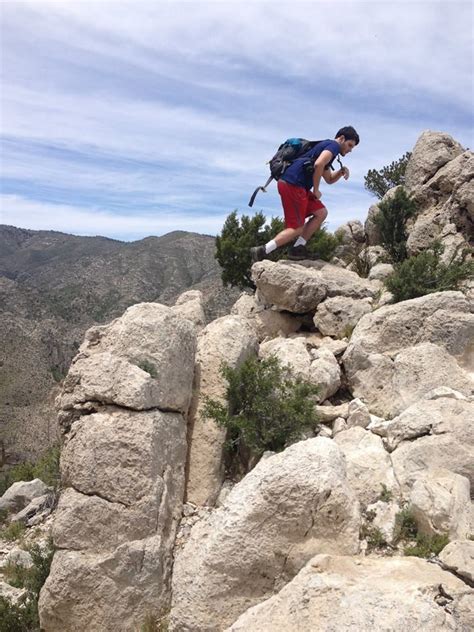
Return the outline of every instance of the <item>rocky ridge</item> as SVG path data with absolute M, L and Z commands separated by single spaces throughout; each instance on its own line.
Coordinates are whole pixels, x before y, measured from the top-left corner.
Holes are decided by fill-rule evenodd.
M 171 307 L 154 303 L 138 303 L 108 325 L 90 329 L 73 362 L 57 402 L 64 441 L 61 460 L 62 492 L 54 515 L 53 536 L 58 549 L 40 599 L 41 626 L 46 632 L 137 630 L 149 613 L 165 617 L 171 631 L 184 632 L 291 630 L 339 630 L 469 630 L 474 626 L 473 558 L 474 390 L 472 349 L 474 306 L 470 291 L 440 292 L 391 306 L 376 275 L 364 280 L 344 266 L 317 262 L 292 263 L 263 261 L 253 266 L 256 295 L 240 297 L 229 314 L 204 326 L 200 293 L 184 295 Z M 225 480 L 223 431 L 201 415 L 204 396 L 223 397 L 225 385 L 218 369 L 223 359 L 235 367 L 250 356 L 276 355 L 289 372 L 319 385 L 318 422 L 312 433 L 277 454 L 267 453 L 240 482 Z M 449 153 L 456 144 L 432 132 L 419 140 L 429 149 L 414 152 L 421 187 L 425 187 L 460 154 Z M 405 556 L 400 540 L 400 513 L 409 508 L 420 534 L 446 537 L 450 543 L 428 560 Z M 448 205 L 460 196 L 454 187 Z

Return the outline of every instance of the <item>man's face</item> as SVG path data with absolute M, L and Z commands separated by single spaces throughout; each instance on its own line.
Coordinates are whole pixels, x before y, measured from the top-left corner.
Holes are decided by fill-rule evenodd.
M 344 156 L 351 152 L 356 145 L 355 141 L 351 140 L 346 140 L 344 139 L 341 145 L 341 147 L 340 152 L 342 156 Z

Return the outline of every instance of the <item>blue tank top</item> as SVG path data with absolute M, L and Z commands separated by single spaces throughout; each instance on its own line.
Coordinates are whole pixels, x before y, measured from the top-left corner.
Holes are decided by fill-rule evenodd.
M 337 141 L 328 139 L 320 142 L 307 152 L 293 162 L 285 171 L 281 179 L 293 185 L 303 187 L 309 191 L 313 185 L 313 169 L 314 163 L 319 156 L 324 150 L 329 150 L 334 157 L 326 164 L 325 169 L 330 168 L 334 159 L 339 155 L 340 147 Z

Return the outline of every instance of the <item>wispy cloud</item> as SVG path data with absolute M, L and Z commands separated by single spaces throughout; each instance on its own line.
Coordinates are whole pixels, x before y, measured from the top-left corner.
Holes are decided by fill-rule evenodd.
M 230 209 L 248 213 L 247 202 L 252 189 L 267 178 L 265 162 L 287 136 L 331 137 L 341 125 L 353 124 L 361 134 L 362 143 L 347 160 L 353 174 L 350 181 L 324 190 L 331 228 L 350 218 L 364 219 L 372 199 L 362 186 L 368 168 L 381 167 L 411 149 L 424 128 L 446 131 L 467 147 L 473 144 L 472 91 L 472 5 L 468 2 L 297 2 L 293 3 L 231 2 L 10 2 L 2 4 L 2 202 L 0 222 L 89 234 L 103 229 L 105 235 L 130 239 L 177 228 L 217 233 Z M 279 214 L 279 200 L 274 188 L 257 202 L 267 215 Z

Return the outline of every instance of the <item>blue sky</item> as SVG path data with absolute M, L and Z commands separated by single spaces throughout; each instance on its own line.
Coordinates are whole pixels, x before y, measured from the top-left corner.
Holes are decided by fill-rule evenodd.
M 364 219 L 374 199 L 364 188 L 364 176 L 370 168 L 380 168 L 411 150 L 424 129 L 448 132 L 465 147 L 473 148 L 473 2 L 422 1 L 282 2 L 180 2 L 108 0 L 86 2 L 78 0 L 16 2 L 1 0 L 1 178 L 0 223 L 35 229 L 48 229 L 83 235 L 103 235 L 127 241 L 180 229 L 217 235 L 227 215 L 234 209 L 245 215 L 262 209 L 267 217 L 280 215 L 280 201 L 274 184 L 258 196 L 253 210 L 246 205 L 254 188 L 267 180 L 268 161 L 281 141 L 289 137 L 330 138 L 343 125 L 355 126 L 362 142 L 345 161 L 351 172 L 350 180 L 322 186 L 323 200 L 329 210 L 328 227 L 332 231 L 348 219 Z

